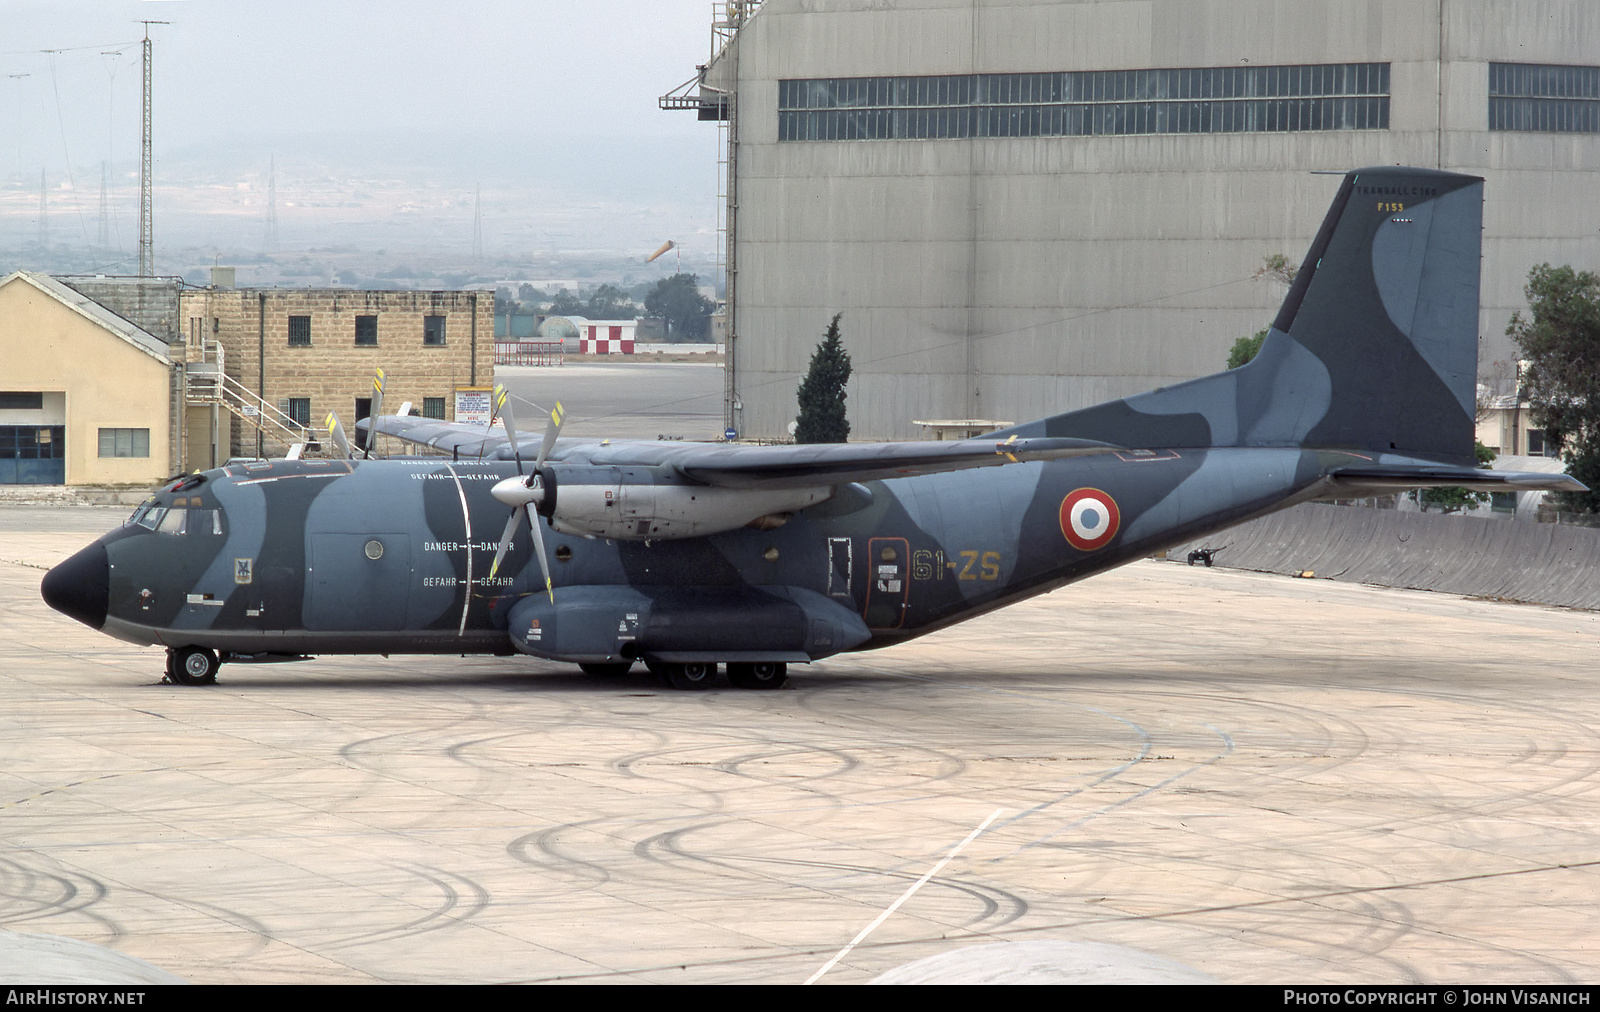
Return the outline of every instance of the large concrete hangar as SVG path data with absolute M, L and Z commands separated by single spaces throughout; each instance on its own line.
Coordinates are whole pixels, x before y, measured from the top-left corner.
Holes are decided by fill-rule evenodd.
M 732 139 L 727 197 L 731 330 L 729 418 L 747 436 L 781 436 L 795 412 L 795 385 L 828 321 L 837 311 L 856 366 L 849 402 L 856 437 L 914 438 L 916 418 L 1029 419 L 1218 370 L 1232 341 L 1267 324 L 1284 288 L 1258 272 L 1269 255 L 1302 256 L 1339 181 L 1310 172 L 1403 162 L 1486 176 L 1481 371 L 1516 358 L 1504 332 L 1531 265 L 1545 261 L 1600 268 L 1600 3 L 1580 0 L 769 0 L 721 4 L 714 57 L 695 82 L 662 102 L 722 121 Z

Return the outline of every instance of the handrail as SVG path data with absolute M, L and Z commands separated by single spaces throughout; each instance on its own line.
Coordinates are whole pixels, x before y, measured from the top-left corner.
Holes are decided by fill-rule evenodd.
M 287 445 L 310 442 L 314 439 L 312 427 L 301 424 L 226 372 L 224 365 L 224 350 L 220 342 L 202 342 L 200 361 L 185 364 L 185 399 L 188 404 L 217 404 L 245 422 L 262 428 L 271 434 L 273 441 L 281 440 Z M 208 366 L 204 369 L 193 369 L 192 366 Z M 214 362 L 205 361 L 214 354 Z

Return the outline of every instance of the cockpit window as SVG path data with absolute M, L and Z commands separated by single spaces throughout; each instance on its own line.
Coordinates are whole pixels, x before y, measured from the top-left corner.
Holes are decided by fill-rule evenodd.
M 189 534 L 198 534 L 221 535 L 223 531 L 221 519 L 221 511 L 214 509 L 191 510 L 191 515 L 187 529 Z
M 136 525 L 165 534 L 182 535 L 223 535 L 224 529 L 221 509 L 199 509 L 171 508 L 147 504 L 139 507 L 124 523 L 124 527 Z

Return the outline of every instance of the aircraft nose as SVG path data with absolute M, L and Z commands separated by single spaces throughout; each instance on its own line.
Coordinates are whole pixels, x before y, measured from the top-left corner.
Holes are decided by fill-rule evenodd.
M 107 615 L 109 591 L 109 561 L 105 546 L 97 541 L 51 569 L 45 576 L 41 585 L 42 597 L 51 607 L 97 630 L 103 627 Z

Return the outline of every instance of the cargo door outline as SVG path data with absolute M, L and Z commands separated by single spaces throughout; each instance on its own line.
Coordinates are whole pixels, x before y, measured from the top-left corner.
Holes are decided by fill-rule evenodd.
M 870 538 L 867 545 L 868 579 L 863 617 L 869 628 L 899 628 L 905 621 L 910 583 L 909 576 L 909 545 L 907 539 L 895 537 Z
M 410 534 L 403 532 L 381 532 L 369 534 L 339 533 L 318 533 L 311 536 L 311 564 L 306 583 L 307 599 L 303 626 L 312 631 L 395 631 L 405 628 L 412 581 Z

